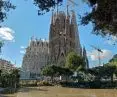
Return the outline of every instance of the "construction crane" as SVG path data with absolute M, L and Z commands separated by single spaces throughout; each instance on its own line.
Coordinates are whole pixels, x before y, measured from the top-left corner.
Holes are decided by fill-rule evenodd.
M 69 9 L 70 9 L 71 12 L 73 12 L 74 9 L 75 9 L 75 6 L 78 6 L 78 4 L 74 0 L 67 0 L 67 15 L 69 13 Z M 70 8 L 69 8 L 70 7 Z
M 69 10 L 69 7 L 73 7 L 71 8 L 70 9 L 71 9 L 75 7 L 75 6 L 79 6 L 78 5 L 75 1 L 74 3 L 74 0 L 66 0 L 67 2 L 67 13 Z M 55 1 L 57 4 L 57 8 L 56 6 L 57 15 L 59 11 L 59 6 L 60 6 L 58 2 L 60 1 L 56 0 Z M 55 8 L 51 10 L 53 11 L 51 12 L 53 12 Z
M 104 52 L 99 48 L 92 45 L 90 46 L 95 49 L 96 51 L 97 49 L 98 54 L 99 66 L 101 65 L 101 58 L 100 54 Z
M 0 53 L 1 55 L 1 50 L 4 45 L 4 41 L 0 41 Z
M 74 6 L 78 6 L 78 4 L 73 1 L 75 0 L 67 0 L 67 4 L 69 5 L 72 4 Z
M 77 6 L 79 5 L 75 2 L 73 1 L 75 0 L 67 0 L 67 10 L 69 6 L 72 6 L 74 8 L 76 6 Z

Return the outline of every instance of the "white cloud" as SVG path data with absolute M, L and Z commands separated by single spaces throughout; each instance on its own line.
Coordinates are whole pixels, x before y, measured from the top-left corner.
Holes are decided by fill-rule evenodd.
M 115 41 L 117 41 L 117 36 L 112 36 L 112 39 Z
M 26 47 L 22 46 L 20 46 L 20 50 L 21 48 L 20 52 L 21 54 L 25 54 L 26 50 Z
M 96 50 L 92 50 L 92 51 L 87 53 L 89 57 L 90 57 L 92 61 L 97 61 L 99 58 L 99 52 Z M 112 57 L 112 52 L 109 50 L 103 49 L 103 51 L 102 49 L 103 53 L 100 53 L 100 58 L 103 59 L 108 59 Z
M 20 52 L 21 54 L 25 54 L 25 50 L 21 50 Z
M 14 41 L 14 36 L 13 35 L 14 31 L 10 28 L 6 27 L 1 27 L 0 30 L 0 38 L 3 40 L 10 41 Z
M 23 46 L 19 47 L 22 49 L 25 49 L 25 47 Z

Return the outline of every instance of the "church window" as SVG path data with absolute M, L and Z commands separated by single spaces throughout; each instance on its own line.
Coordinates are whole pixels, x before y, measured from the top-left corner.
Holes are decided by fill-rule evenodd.
M 38 40 L 37 45 L 39 45 L 39 41 Z
M 61 56 L 64 57 L 64 54 L 62 52 Z

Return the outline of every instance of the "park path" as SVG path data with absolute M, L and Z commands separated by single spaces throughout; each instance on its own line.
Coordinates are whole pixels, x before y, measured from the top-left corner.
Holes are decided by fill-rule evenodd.
M 82 89 L 72 88 L 56 87 L 39 87 L 41 88 L 36 87 L 34 88 L 27 88 L 23 89 L 17 93 L 17 97 L 117 97 L 117 89 Z
M 50 87 L 43 87 L 39 88 L 24 88 L 22 89 L 18 92 L 16 97 L 96 97 L 96 96 L 92 94 L 93 95 L 87 94 L 87 92 L 85 93 L 78 93 L 69 88 L 54 87 L 48 88 Z
M 21 88 L 17 93 L 12 96 L 2 96 L 5 97 L 117 97 L 117 89 L 81 89 L 73 88 L 57 87 L 39 87 L 41 88 L 37 87 L 23 87 L 25 88 Z
M 21 88 L 16 95 L 16 97 L 36 97 L 38 96 L 35 96 L 39 94 L 39 90 L 38 87 L 33 88 L 29 87 L 31 88 L 28 87 L 26 88 Z M 40 97 L 39 95 L 38 97 Z M 34 92 L 34 93 L 33 94 L 33 92 Z
M 16 97 L 32 97 L 34 96 L 30 95 L 30 93 L 26 93 L 18 92 L 16 95 Z

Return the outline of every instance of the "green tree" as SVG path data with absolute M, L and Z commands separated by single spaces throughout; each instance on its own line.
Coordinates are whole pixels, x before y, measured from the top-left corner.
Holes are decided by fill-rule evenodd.
M 107 79 L 111 78 L 109 79 L 111 79 L 111 83 L 113 83 L 113 75 L 116 74 L 117 70 L 117 65 L 116 65 L 112 63 L 108 63 L 103 66 L 95 67 L 88 70 L 90 71 L 88 71 L 90 74 L 95 76 L 95 79 L 93 80 L 97 81 L 101 81 L 102 78 Z
M 117 77 L 117 54 L 115 55 L 114 55 L 112 59 L 109 60 L 109 63 L 105 64 L 104 66 L 106 70 L 105 73 L 107 73 L 107 75 L 111 78 L 111 82 L 113 82 L 113 75 L 115 74 Z
M 93 30 L 92 32 L 97 35 L 98 35 L 98 34 L 103 36 L 108 35 L 115 35 L 116 37 L 117 31 L 117 26 L 116 28 L 117 24 L 117 0 L 87 0 L 89 5 L 92 9 L 93 10 L 89 13 L 86 13 L 84 17 L 82 17 L 82 24 L 86 25 L 90 22 L 94 23 L 93 24 Z
M 14 69 L 9 71 L 2 70 L 0 78 L 0 82 L 3 88 L 4 87 L 8 87 L 17 88 L 19 85 L 19 77 L 20 79 L 19 70 L 18 69 Z
M 13 3 L 10 2 L 10 0 L 0 0 L 0 22 L 3 22 L 6 17 L 7 19 L 7 12 L 11 9 L 15 9 L 15 6 L 11 4 Z
M 7 82 L 8 75 L 7 72 L 3 72 L 2 70 L 1 76 L 1 80 L 0 81 L 1 81 L 1 85 L 2 87 L 6 87 L 7 85 L 8 80 Z
M 69 77 L 69 76 L 73 75 L 73 72 L 68 68 L 58 66 L 52 65 L 46 65 L 43 69 L 42 67 L 41 74 L 45 76 L 50 76 L 52 80 L 53 83 L 53 79 L 56 75 L 56 77 L 60 76 L 64 76 L 66 80 L 67 81 Z
M 10 73 L 11 83 L 10 81 L 11 85 L 12 86 L 14 86 L 12 87 L 17 88 L 19 85 L 19 77 L 20 79 L 19 69 L 13 69 L 13 71 L 12 69 Z
M 84 59 L 80 56 L 78 56 L 75 52 L 71 52 L 67 55 L 66 60 L 66 62 L 65 67 L 66 67 L 74 71 L 83 69 L 85 64 L 84 61 Z
M 115 0 L 82 0 L 80 1 L 85 1 L 89 6 L 92 10 L 91 12 L 87 13 L 85 13 L 83 17 L 80 18 L 82 18 L 81 23 L 81 24 L 86 25 L 91 22 L 93 23 L 93 31 L 91 31 L 97 35 L 98 35 L 98 34 L 103 36 L 108 35 L 115 35 L 116 37 L 117 31 L 117 9 L 116 4 L 117 6 L 117 1 Z M 64 1 L 65 0 L 34 0 L 34 4 L 39 8 L 38 12 L 40 15 L 40 11 L 45 12 L 51 11 L 49 10 L 52 8 L 53 8 Z
M 53 65 L 46 65 L 46 66 L 42 68 L 41 73 L 42 75 L 46 76 L 50 76 L 52 80 L 53 83 L 53 78 L 56 73 L 55 68 L 54 70 L 55 66 Z
M 46 12 L 50 11 L 51 8 L 55 8 L 55 6 L 57 6 L 64 0 L 34 0 L 34 4 L 39 8 L 38 11 L 39 16 L 40 14 L 44 14 Z
M 73 73 L 69 68 L 61 67 L 57 66 L 56 69 L 57 67 L 56 72 L 59 76 L 64 76 L 67 83 L 69 77 L 73 75 Z
M 96 81 L 100 81 L 100 80 L 102 76 L 103 67 L 101 66 L 97 67 L 95 67 L 88 69 L 88 73 L 89 73 L 94 76 L 94 80 Z
M 61 68 L 64 76 L 65 76 L 66 82 L 67 82 L 69 77 L 73 75 L 73 72 L 68 68 Z
M 105 69 L 103 74 L 105 74 L 103 75 L 111 78 L 111 83 L 113 83 L 113 75 L 116 74 L 117 68 L 117 66 L 116 65 L 112 63 L 109 63 L 105 65 L 104 68 Z

